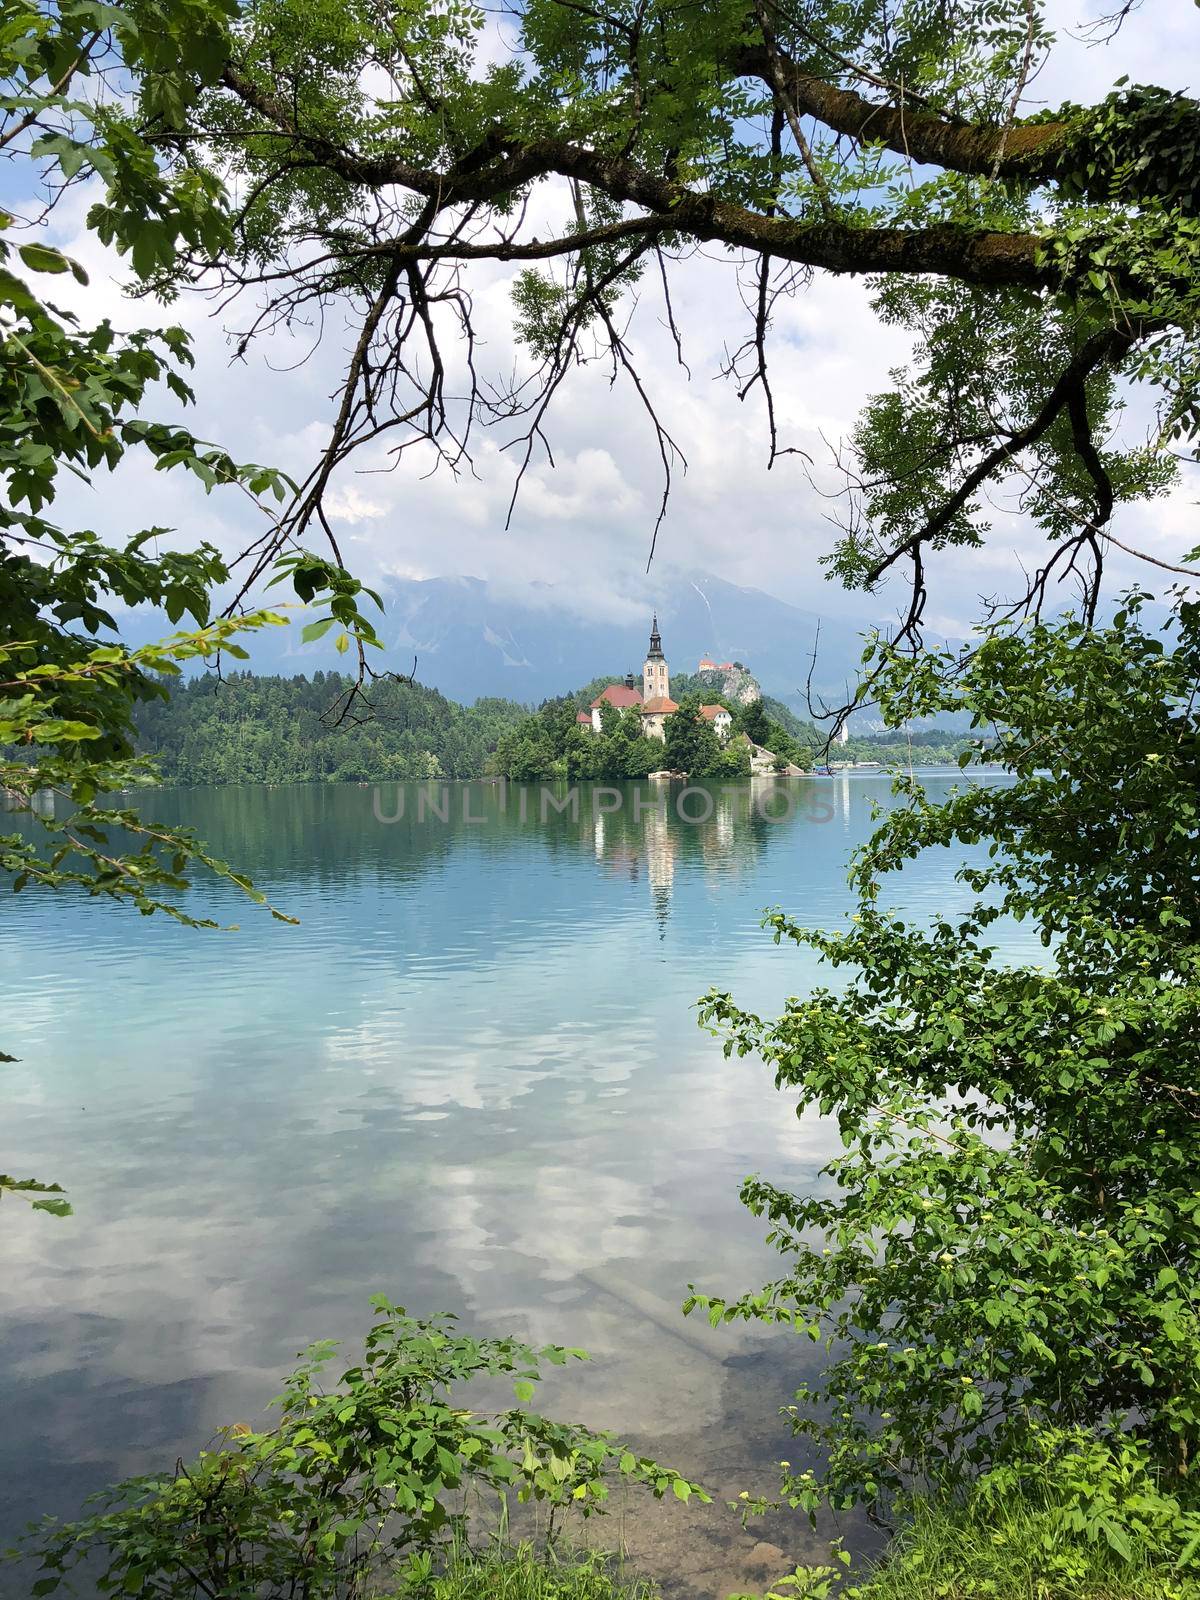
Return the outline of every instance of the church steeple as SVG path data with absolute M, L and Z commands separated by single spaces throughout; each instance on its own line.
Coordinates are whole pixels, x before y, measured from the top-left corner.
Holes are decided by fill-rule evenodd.
M 643 669 L 643 697 L 645 702 L 662 699 L 669 699 L 669 671 L 663 652 L 656 613 L 653 618 L 648 652 Z

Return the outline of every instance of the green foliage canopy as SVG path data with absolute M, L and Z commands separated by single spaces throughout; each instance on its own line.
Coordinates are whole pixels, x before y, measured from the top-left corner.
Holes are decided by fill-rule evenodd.
M 721 751 L 715 732 L 700 714 L 700 703 L 698 697 L 686 696 L 678 702 L 678 709 L 664 718 L 664 754 L 663 765 L 672 770 L 699 775 L 704 775 L 715 770 Z
M 133 528 L 123 543 L 110 544 L 90 529 L 64 528 L 50 516 L 64 473 L 91 483 L 132 454 L 148 459 L 157 472 L 189 472 L 210 492 L 219 487 L 246 493 L 271 517 L 293 491 L 288 479 L 267 466 L 237 462 L 223 449 L 146 414 L 160 385 L 182 404 L 191 403 L 189 339 L 180 327 L 120 332 L 106 320 L 91 328 L 49 299 L 56 281 L 88 282 L 81 266 L 2 213 L 0 225 L 0 785 L 6 809 L 34 816 L 45 834 L 40 844 L 20 834 L 0 835 L 0 868 L 14 889 L 72 887 L 194 923 L 178 900 L 193 867 L 227 878 L 259 904 L 266 898 L 242 875 L 210 855 L 188 829 L 166 828 L 105 797 L 154 782 L 153 770 L 134 754 L 134 707 L 164 693 L 163 682 L 189 660 L 246 655 L 236 636 L 280 620 L 274 612 L 236 607 L 222 616 L 214 598 L 229 578 L 229 566 L 214 546 L 174 550 L 165 526 Z M 123 8 L 82 0 L 44 7 L 18 0 L 0 22 L 0 152 L 22 167 L 32 188 L 35 165 L 50 167 L 64 186 L 94 175 L 102 193 L 89 214 L 89 226 L 129 258 L 142 278 L 175 262 L 180 250 L 218 250 L 233 237 L 220 182 L 195 167 L 162 162 L 154 140 L 193 112 L 202 86 L 214 81 L 227 47 L 231 10 L 222 0 L 172 0 L 171 5 Z M 359 610 L 360 586 L 334 562 L 273 541 L 272 558 L 304 602 L 322 602 L 363 647 L 375 630 Z M 188 617 L 193 625 L 156 645 L 132 651 L 114 640 L 113 601 L 161 607 L 173 625 Z M 4 1177 L 0 1191 L 35 1195 L 41 1208 L 62 1211 L 66 1203 L 34 1182 Z M 111 89 L 129 73 L 140 87 L 139 106 Z
M 847 928 L 804 929 L 780 911 L 769 918 L 775 935 L 813 949 L 840 978 L 765 1021 L 713 992 L 702 1013 L 729 1053 L 760 1055 L 798 1106 L 836 1117 L 845 1148 L 813 1192 L 799 1197 L 758 1176 L 744 1185 L 745 1204 L 768 1219 L 786 1270 L 767 1290 L 732 1301 L 694 1297 L 712 1316 L 781 1322 L 831 1346 L 832 1360 L 818 1384 L 797 1394 L 793 1426 L 828 1445 L 827 1467 L 784 1483 L 792 1505 L 885 1503 L 916 1483 L 960 1491 L 982 1470 L 1036 1457 L 1040 1428 L 1079 1428 L 1101 1443 L 1128 1436 L 1167 1493 L 1187 1494 L 1200 1433 L 1200 1329 L 1195 1292 L 1200 1234 L 1195 1058 L 1200 1029 L 1200 903 L 1197 899 L 1200 604 L 1178 596 L 1167 639 L 1145 625 L 1143 597 L 1134 594 L 1104 630 L 1081 622 L 994 627 L 968 661 L 933 652 L 915 665 L 887 656 L 879 684 L 894 717 L 965 708 L 992 739 L 1008 782 L 971 785 L 936 805 L 908 778 L 896 782 L 910 802 L 888 813 L 852 868 L 859 904 Z M 988 853 L 960 871 L 975 903 L 924 928 L 886 907 L 886 878 L 929 848 L 987 843 Z M 1015 965 L 998 956 L 993 935 L 1002 916 L 1030 924 L 1046 950 L 1041 963 Z

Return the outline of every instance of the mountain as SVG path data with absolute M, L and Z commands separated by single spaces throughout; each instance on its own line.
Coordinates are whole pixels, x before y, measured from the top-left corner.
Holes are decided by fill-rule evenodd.
M 840 703 L 858 668 L 862 633 L 871 627 L 869 619 L 831 622 L 753 588 L 740 587 L 705 573 L 661 575 L 648 584 L 645 611 L 628 607 L 623 620 L 584 618 L 570 595 L 547 583 L 502 589 L 474 577 L 389 580 L 382 590 L 386 608 L 380 631 L 388 646 L 384 657 L 372 653 L 372 664 L 407 674 L 416 660 L 416 681 L 462 703 L 493 695 L 533 706 L 599 676 L 640 675 L 655 606 L 669 664 L 675 672 L 694 672 L 700 657 L 745 664 L 767 692 L 806 717 L 805 686 L 820 628 L 813 689 L 832 703 Z M 299 622 L 284 629 L 269 629 L 250 640 L 252 672 L 291 675 L 347 667 L 333 649 L 333 633 L 310 645 L 301 644 Z M 143 643 L 170 631 L 163 618 L 143 613 L 123 619 L 121 634 L 129 643 Z
M 525 591 L 496 593 L 488 583 L 472 577 L 398 581 L 388 588 L 385 628 L 390 653 L 406 671 L 415 655 L 417 679 L 463 702 L 488 694 L 534 704 L 599 675 L 640 674 L 649 635 L 650 614 L 625 621 L 591 621 L 557 598 L 553 586 L 540 584 Z M 741 587 L 698 573 L 664 586 L 646 607 L 656 606 L 665 653 L 673 670 L 693 672 L 700 657 L 745 663 L 768 692 L 803 711 L 804 692 L 820 618 L 755 589 Z M 861 650 L 859 635 L 871 623 L 822 623 L 813 687 L 840 699 L 857 666 Z

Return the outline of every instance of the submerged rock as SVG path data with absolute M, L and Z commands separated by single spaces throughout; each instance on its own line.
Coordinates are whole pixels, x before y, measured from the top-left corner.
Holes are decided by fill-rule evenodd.
M 747 1574 L 769 1580 L 781 1577 L 791 1570 L 792 1565 L 782 1549 L 777 1545 L 760 1540 L 742 1557 L 741 1564 Z

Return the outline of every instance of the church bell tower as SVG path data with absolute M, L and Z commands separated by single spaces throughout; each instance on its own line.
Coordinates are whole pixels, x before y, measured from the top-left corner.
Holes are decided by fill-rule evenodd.
M 656 613 L 653 618 L 648 652 L 643 669 L 643 698 L 646 702 L 662 698 L 669 698 L 669 670 L 663 653 Z

